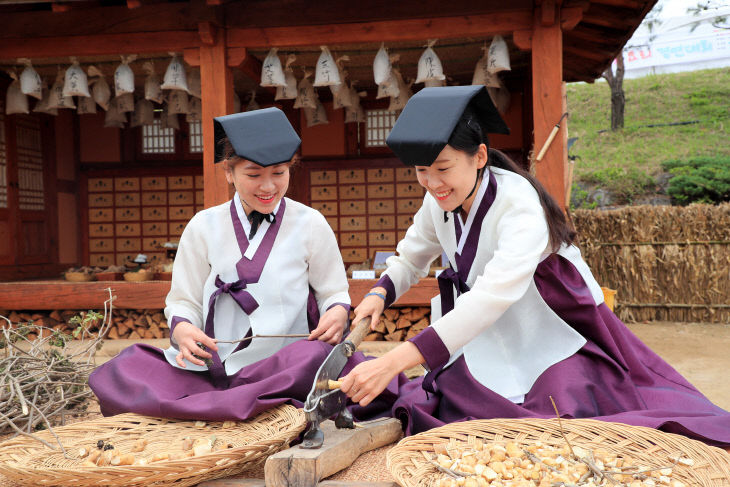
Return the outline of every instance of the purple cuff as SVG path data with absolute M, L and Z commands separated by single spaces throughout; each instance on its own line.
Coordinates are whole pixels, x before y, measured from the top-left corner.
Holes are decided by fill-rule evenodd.
M 342 306 L 346 311 L 349 317 L 349 313 L 351 309 L 351 305 L 349 304 L 337 302 L 329 306 L 326 311 L 328 311 L 335 306 Z
M 173 341 L 172 337 L 173 335 L 174 329 L 179 323 L 183 322 L 187 322 L 191 323 L 192 322 L 188 319 L 183 317 L 173 316 L 171 319 L 169 324 L 168 324 L 170 332 L 170 339 L 171 345 L 177 349 L 178 348 L 177 344 Z
M 386 309 L 390 307 L 396 299 L 396 294 L 394 285 L 390 277 L 386 274 L 381 277 L 374 287 L 383 287 L 386 291 L 386 297 L 384 307 Z
M 444 366 L 448 361 L 450 357 L 450 353 L 445 345 L 434 329 L 429 326 L 417 335 L 409 340 L 415 345 L 423 356 L 429 369 L 434 370 Z

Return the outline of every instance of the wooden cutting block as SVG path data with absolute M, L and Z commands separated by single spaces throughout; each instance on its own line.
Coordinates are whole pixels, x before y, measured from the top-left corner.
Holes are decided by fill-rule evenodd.
M 331 419 L 320 424 L 324 434 L 324 445 L 318 449 L 304 449 L 297 446 L 277 453 L 267 458 L 264 469 L 266 487 L 313 487 L 321 480 L 349 466 L 363 453 L 395 442 L 402 438 L 401 422 L 393 418 L 388 418 L 359 424 L 355 429 L 337 429 Z

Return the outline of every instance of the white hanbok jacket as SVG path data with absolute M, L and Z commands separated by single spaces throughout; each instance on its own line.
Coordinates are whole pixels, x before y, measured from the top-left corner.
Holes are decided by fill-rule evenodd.
M 219 340 L 238 340 L 249 334 L 294 334 L 309 333 L 307 318 L 307 305 L 311 286 L 321 315 L 336 303 L 349 308 L 348 280 L 334 234 L 325 219 L 318 211 L 287 198 L 282 199 L 274 212 L 277 221 L 271 223 L 263 221 L 250 243 L 247 238 L 250 228 L 237 193 L 232 201 L 197 213 L 190 221 L 182 234 L 174 264 L 171 288 L 166 300 L 165 314 L 169 323 L 188 321 Z M 239 344 L 219 344 L 218 354 L 228 375 L 234 374 L 243 367 L 267 357 L 296 340 L 296 338 L 255 338 L 242 350 Z M 178 367 L 175 357 L 179 352 L 174 344 L 164 352 L 170 365 Z M 187 370 L 205 370 L 206 366 L 199 366 L 186 362 Z M 206 328 L 210 310 L 214 310 L 213 322 Z M 212 308 L 209 304 L 214 293 L 219 293 Z
M 572 355 L 587 341 L 549 308 L 536 288 L 533 275 L 539 263 L 551 253 L 546 219 L 536 191 L 528 181 L 515 173 L 492 167 L 486 173 L 466 221 L 462 222 L 460 216 L 449 215 L 448 221 L 444 221 L 444 212 L 428 192 L 411 226 L 397 248 L 399 255 L 389 258 L 381 283 L 388 291 L 388 302 L 392 302 L 427 273 L 431 262 L 445 250 L 452 267 L 469 290 L 456 297 L 453 309 L 441 317 L 441 294 L 432 300 L 431 327 L 448 351 L 447 363 L 433 363 L 426 357 L 428 365 L 448 366 L 463 355 L 470 372 L 479 383 L 516 403 L 528 392 L 539 375 L 550 366 Z M 597 304 L 603 301 L 602 293 L 576 246 L 562 246 L 558 253 L 574 265 L 587 283 Z

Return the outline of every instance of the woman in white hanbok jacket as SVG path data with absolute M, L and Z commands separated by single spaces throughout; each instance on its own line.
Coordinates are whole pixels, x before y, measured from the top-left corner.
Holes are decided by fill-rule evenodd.
M 243 420 L 284 402 L 301 406 L 311 388 L 316 371 L 345 331 L 350 307 L 347 278 L 335 237 L 324 217 L 316 210 L 284 197 L 288 187 L 290 161 L 301 142 L 281 110 L 271 108 L 216 118 L 216 161 L 223 163 L 227 180 L 237 189 L 232 201 L 199 212 L 190 221 L 181 236 L 165 310 L 171 333 L 171 345 L 166 351 L 144 344 L 133 345 L 92 373 L 89 383 L 99 400 L 103 415 L 131 412 L 160 417 L 209 420 Z M 389 411 L 399 384 L 394 382 L 392 395 L 383 395 L 384 404 L 367 408 L 355 407 L 353 411 L 359 419 Z M 354 355 L 351 366 L 364 359 L 361 354 Z M 308 340 L 285 335 L 308 335 Z
M 573 242 L 575 234 L 562 211 L 537 180 L 498 151 L 487 148 L 486 132 L 504 133 L 506 128 L 483 86 L 426 88 L 410 99 L 386 141 L 403 163 L 416 167 L 419 182 L 427 191 L 422 205 L 378 283 L 355 310 L 355 321 L 370 315 L 375 324 L 381 312 L 428 272 L 430 264 L 445 251 L 451 266 L 439 276 L 440 295 L 432 301 L 431 325 L 417 336 L 378 359 L 357 365 L 344 379 L 342 389 L 354 401 L 367 406 L 401 371 L 422 363 L 430 370 L 425 377 L 402 387 L 393 414 L 403 420 L 410 434 L 445 424 L 470 419 L 529 417 L 554 417 L 551 395 L 563 417 L 600 419 L 656 428 L 685 435 L 719 446 L 730 446 L 730 414 L 713 404 L 663 360 L 637 339 L 603 302 L 602 292 Z

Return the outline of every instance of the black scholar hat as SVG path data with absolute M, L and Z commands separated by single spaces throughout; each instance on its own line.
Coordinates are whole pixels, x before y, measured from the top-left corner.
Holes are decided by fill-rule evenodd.
M 481 85 L 471 85 L 467 86 L 435 87 L 425 88 L 409 99 L 386 141 L 388 146 L 405 165 L 431 165 L 448 142 L 453 131 L 467 106 L 472 108 L 484 133 L 509 134 L 509 130 L 490 98 L 485 86 Z
M 225 137 L 229 139 L 236 155 L 264 167 L 290 161 L 302 142 L 283 112 L 276 107 L 269 108 L 222 116 L 214 118 L 215 162 L 221 162 L 224 158 L 223 151 L 218 142 Z

